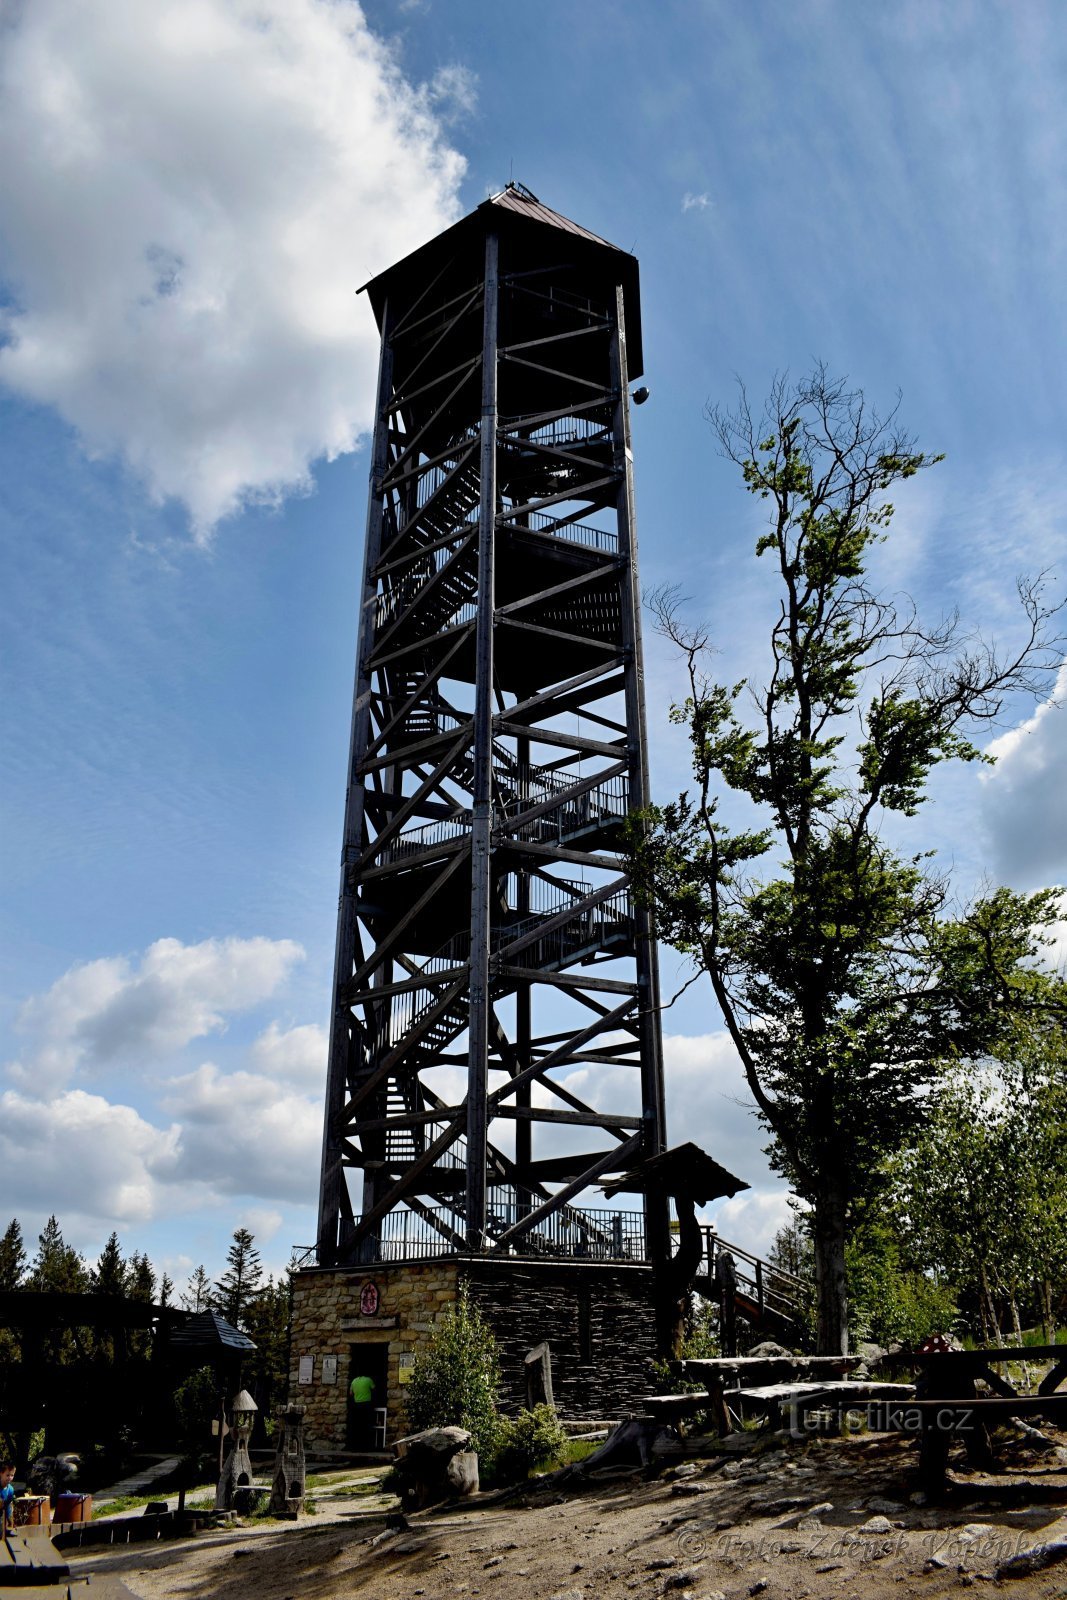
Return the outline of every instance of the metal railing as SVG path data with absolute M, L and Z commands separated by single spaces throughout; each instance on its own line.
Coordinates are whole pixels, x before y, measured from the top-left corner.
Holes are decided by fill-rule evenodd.
M 733 1258 L 737 1291 L 754 1302 L 761 1319 L 766 1311 L 789 1322 L 800 1321 L 802 1303 L 810 1289 L 803 1280 L 722 1238 L 710 1227 L 702 1229 L 704 1236 L 704 1260 L 702 1267 L 709 1277 L 714 1277 L 716 1256 L 728 1254 Z
M 545 513 L 533 511 L 526 514 L 524 524 L 534 531 L 547 534 L 612 554 L 618 553 L 618 532 L 575 522 L 567 522 L 562 518 L 557 518 Z
M 565 965 L 582 951 L 596 948 L 605 949 L 614 944 L 628 942 L 633 936 L 632 907 L 628 891 L 623 889 L 596 905 L 577 912 L 573 918 L 533 940 L 509 959 L 515 965 L 549 968 Z M 494 948 L 503 949 L 537 929 L 546 919 L 543 914 L 528 917 L 508 928 L 496 930 Z
M 558 842 L 581 829 L 624 818 L 628 810 L 628 778 L 622 773 L 562 804 L 559 808 L 515 829 L 514 837 L 539 842 Z M 562 797 L 575 786 L 574 778 L 537 774 L 533 768 L 516 770 L 498 764 L 493 771 L 498 785 L 507 792 L 502 808 L 506 824 L 507 815 L 556 796 Z M 467 809 L 448 818 L 433 821 L 404 830 L 383 848 L 377 860 L 382 864 L 405 858 L 469 832 L 473 815 Z M 438 714 L 442 731 L 462 725 L 457 714 L 441 709 Z
M 501 1248 L 509 1257 L 634 1262 L 644 1262 L 647 1258 L 643 1213 L 569 1207 L 544 1218 L 529 1231 Z M 460 1211 L 440 1206 L 421 1208 L 419 1212 L 398 1209 L 384 1216 L 374 1237 L 378 1260 L 389 1262 L 465 1253 L 465 1221 Z M 495 1203 L 490 1199 L 488 1217 L 490 1240 L 528 1214 L 532 1206 L 521 1207 L 518 1202 Z

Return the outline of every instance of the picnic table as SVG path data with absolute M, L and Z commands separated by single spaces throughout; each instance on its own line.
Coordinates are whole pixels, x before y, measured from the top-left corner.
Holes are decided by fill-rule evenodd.
M 681 1377 L 704 1383 L 703 1404 L 714 1415 L 720 1434 L 725 1435 L 734 1426 L 731 1409 L 740 1417 L 746 1407 L 760 1409 L 772 1424 L 777 1423 L 783 1406 L 792 1409 L 795 1420 L 803 1410 L 822 1404 L 843 1405 L 867 1400 L 867 1389 L 885 1390 L 887 1386 L 860 1384 L 844 1381 L 863 1363 L 860 1356 L 790 1356 L 708 1357 L 672 1361 L 671 1370 Z M 886 1393 L 884 1398 L 898 1398 L 895 1384 L 893 1394 Z M 660 1404 L 660 1415 L 668 1408 Z M 668 1397 L 657 1397 L 663 1403 Z
M 920 1469 L 924 1490 L 933 1497 L 941 1494 L 945 1488 L 949 1449 L 954 1437 L 963 1441 L 971 1464 L 982 1470 L 996 1470 L 987 1427 L 1005 1419 L 1040 1414 L 1061 1425 L 1067 1424 L 1067 1392 L 1059 1392 L 1067 1377 L 1067 1347 L 1060 1345 L 898 1352 L 882 1358 L 881 1365 L 892 1370 L 911 1369 L 918 1373 L 916 1398 L 894 1413 L 891 1407 L 884 1420 L 890 1429 L 920 1433 Z M 1040 1363 L 1053 1362 L 1034 1395 L 1021 1394 L 996 1367 L 1005 1363 Z M 978 1396 L 977 1383 L 984 1382 L 993 1392 L 992 1398 Z

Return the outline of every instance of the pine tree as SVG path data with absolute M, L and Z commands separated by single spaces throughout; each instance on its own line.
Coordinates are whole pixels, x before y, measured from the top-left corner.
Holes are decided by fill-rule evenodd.
M 195 1314 L 210 1310 L 213 1297 L 211 1281 L 204 1265 L 199 1264 L 189 1278 L 185 1291 L 180 1296 L 181 1307 Z
M 261 1288 L 262 1270 L 259 1253 L 255 1248 L 253 1234 L 245 1228 L 238 1228 L 233 1235 L 233 1242 L 227 1254 L 227 1270 L 215 1285 L 215 1308 L 234 1326 L 242 1327 L 245 1309 Z
M 27 1259 L 20 1224 L 15 1217 L 0 1240 L 0 1292 L 12 1292 L 24 1286 Z M 0 1329 L 0 1366 L 20 1360 L 20 1347 L 18 1337 L 10 1329 Z
M 71 1294 L 85 1292 L 89 1286 L 89 1277 L 83 1260 L 78 1252 L 66 1244 L 54 1213 L 39 1236 L 38 1248 L 26 1286 L 34 1291 Z M 71 1330 L 63 1329 L 44 1337 L 41 1342 L 41 1354 L 44 1364 L 64 1364 L 77 1358 L 78 1352 Z
M 16 1290 L 22 1287 L 25 1275 L 27 1259 L 20 1224 L 14 1217 L 0 1241 L 0 1291 L 7 1292 Z
M 122 1254 L 117 1235 L 113 1230 L 90 1274 L 91 1288 L 96 1293 L 123 1297 L 127 1291 L 129 1283 L 129 1268 Z
M 172 1303 L 173 1299 L 174 1283 L 164 1270 L 160 1281 L 159 1292 L 159 1303 L 161 1307 L 169 1307 Z
M 29 1286 L 35 1290 L 45 1292 L 75 1293 L 84 1291 L 88 1286 L 88 1277 L 83 1259 L 77 1251 L 66 1245 L 56 1218 L 53 1213 L 39 1236 L 38 1249 L 30 1275 Z
M 130 1286 L 129 1293 L 131 1299 L 152 1303 L 154 1299 L 156 1284 L 156 1275 L 147 1254 L 135 1253 L 130 1259 Z
M 284 1397 L 288 1383 L 290 1319 L 290 1286 L 288 1281 L 270 1278 L 248 1303 L 244 1316 L 243 1327 L 258 1347 L 250 1368 L 255 1396 L 262 1412 L 269 1415 L 275 1401 Z

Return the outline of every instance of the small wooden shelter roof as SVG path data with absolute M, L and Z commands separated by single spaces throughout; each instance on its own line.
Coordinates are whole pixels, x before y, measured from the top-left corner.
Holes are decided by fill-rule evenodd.
M 215 1350 L 227 1350 L 241 1352 L 251 1352 L 258 1349 L 254 1341 L 231 1324 L 215 1310 L 209 1310 L 189 1315 L 186 1320 L 173 1328 L 170 1336 L 171 1346 L 208 1351 Z
M 601 1186 L 608 1199 L 619 1193 L 656 1193 L 688 1198 L 700 1205 L 705 1205 L 718 1198 L 733 1195 L 750 1187 L 746 1182 L 736 1177 L 693 1143 L 687 1142 L 641 1162 L 619 1176 L 605 1181 Z

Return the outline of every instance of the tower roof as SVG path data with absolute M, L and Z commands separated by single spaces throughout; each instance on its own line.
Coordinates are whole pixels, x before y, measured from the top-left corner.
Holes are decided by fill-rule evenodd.
M 441 256 L 447 249 L 478 233 L 485 237 L 492 224 L 520 235 L 525 232 L 531 241 L 546 237 L 545 230 L 552 229 L 568 237 L 576 260 L 611 268 L 611 275 L 624 289 L 628 375 L 631 381 L 643 372 L 638 259 L 544 204 L 525 185 L 509 182 L 504 189 L 483 201 L 474 210 L 447 229 L 362 285 L 358 293 L 367 292 L 380 328 L 386 300 L 393 289 L 438 271 Z

